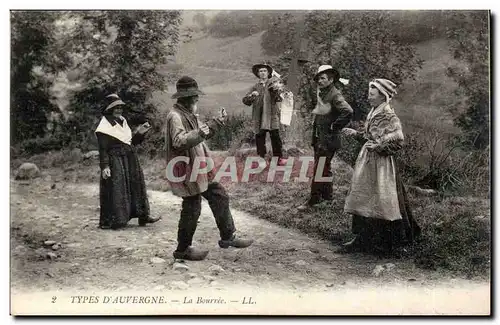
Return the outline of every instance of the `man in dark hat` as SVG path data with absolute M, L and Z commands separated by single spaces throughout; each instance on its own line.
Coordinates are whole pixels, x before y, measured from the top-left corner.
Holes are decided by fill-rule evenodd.
M 282 166 L 286 164 L 286 159 L 283 158 L 282 142 L 279 134 L 280 122 L 280 113 L 276 103 L 280 100 L 278 96 L 273 96 L 268 88 L 271 84 L 270 80 L 273 74 L 273 70 L 268 64 L 257 64 L 252 67 L 252 72 L 259 80 L 242 99 L 243 103 L 248 106 L 252 106 L 252 117 L 254 124 L 254 130 L 256 142 L 257 152 L 260 157 L 264 158 L 266 154 L 266 136 L 269 131 L 272 143 L 273 156 L 278 157 L 278 165 Z M 257 166 L 251 166 L 254 168 Z
M 200 167 L 208 169 L 206 164 L 209 159 L 209 150 L 204 140 L 213 136 L 225 122 L 226 116 L 225 111 L 221 110 L 220 116 L 202 124 L 196 115 L 199 96 L 204 94 L 198 88 L 197 82 L 192 78 L 185 76 L 178 80 L 176 86 L 177 92 L 171 97 L 177 100 L 167 117 L 166 124 L 166 131 L 167 179 L 174 195 L 182 197 L 182 207 L 178 230 L 178 245 L 173 254 L 175 258 L 190 260 L 202 260 L 208 255 L 208 250 L 200 250 L 192 247 L 192 241 L 201 211 L 201 197 L 207 199 L 216 221 L 221 238 L 218 243 L 221 248 L 227 248 L 231 246 L 238 248 L 244 248 L 250 246 L 253 241 L 236 237 L 234 223 L 229 206 L 229 198 L 223 186 L 213 180 L 213 173 L 194 173 L 197 178 L 191 177 L 194 171 L 199 171 Z M 194 165 L 199 162 L 200 166 Z
M 305 210 L 319 203 L 323 200 L 330 201 L 333 199 L 333 194 L 331 165 L 331 161 L 335 153 L 341 146 L 341 137 L 340 132 L 351 120 L 353 113 L 351 106 L 346 102 L 340 91 L 336 88 L 335 83 L 340 82 L 347 85 L 348 80 L 342 79 L 338 71 L 329 65 L 321 65 L 314 79 L 317 86 L 316 96 L 314 97 L 313 104 L 314 109 L 312 111 L 314 116 L 312 146 L 315 154 L 313 179 L 311 183 L 311 193 L 309 198 L 306 203 L 298 207 L 299 210 Z

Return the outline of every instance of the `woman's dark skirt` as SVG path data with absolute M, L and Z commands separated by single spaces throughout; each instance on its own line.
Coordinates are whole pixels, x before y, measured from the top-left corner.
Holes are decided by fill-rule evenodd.
M 421 230 L 413 216 L 405 187 L 401 178 L 398 170 L 396 170 L 397 191 L 400 211 L 403 219 L 392 221 L 374 218 L 370 218 L 354 215 L 352 225 L 352 232 L 361 237 L 361 241 L 363 242 L 363 246 L 378 249 L 385 251 L 389 251 L 397 247 L 412 243 L 420 236 Z
M 99 226 L 102 228 L 110 228 L 117 229 L 125 226 L 131 218 L 145 219 L 149 217 L 150 210 L 143 173 L 137 155 L 132 147 L 123 145 L 117 148 L 113 148 L 108 151 L 111 176 L 105 180 L 101 176 L 100 185 L 100 221 Z

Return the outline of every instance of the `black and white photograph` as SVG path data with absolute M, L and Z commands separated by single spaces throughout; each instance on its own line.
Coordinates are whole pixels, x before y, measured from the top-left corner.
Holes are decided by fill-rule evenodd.
M 10 122 L 4 121 L 10 132 L 9 189 L 9 274 L 11 316 L 65 315 L 140 316 L 205 315 L 301 316 L 491 316 L 492 235 L 491 218 L 491 92 L 492 12 L 486 8 L 482 10 L 332 10 L 141 9 L 31 10 L 10 8 Z

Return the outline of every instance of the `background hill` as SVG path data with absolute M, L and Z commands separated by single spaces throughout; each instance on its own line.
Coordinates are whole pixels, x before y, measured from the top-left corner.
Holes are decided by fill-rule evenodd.
M 249 114 L 249 110 L 241 103 L 241 99 L 249 88 L 256 80 L 250 70 L 253 63 L 276 59 L 276 57 L 265 54 L 261 44 L 262 32 L 246 37 L 215 38 L 199 32 L 189 42 L 181 42 L 174 62 L 163 67 L 164 72 L 175 71 L 180 75 L 188 75 L 194 77 L 206 93 L 201 102 L 204 110 L 210 111 L 222 106 L 230 108 L 229 112 L 235 114 Z M 435 39 L 416 44 L 417 52 L 424 62 L 422 69 L 417 71 L 415 80 L 408 80 L 404 83 L 398 96 L 394 101 L 394 105 L 407 130 L 415 131 L 439 127 L 445 129 L 447 134 L 454 135 L 458 130 L 453 124 L 453 118 L 448 108 L 454 96 L 454 91 L 457 86 L 456 82 L 445 73 L 450 63 L 460 64 L 451 57 L 449 43 L 444 39 Z M 173 103 L 169 96 L 175 91 L 175 84 L 171 82 L 166 93 L 156 93 L 155 100 L 161 110 L 170 107 Z

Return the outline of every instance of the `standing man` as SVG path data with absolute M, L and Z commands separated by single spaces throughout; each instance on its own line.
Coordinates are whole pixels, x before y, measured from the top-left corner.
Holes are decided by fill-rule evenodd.
M 273 70 L 268 64 L 257 64 L 252 67 L 252 71 L 259 80 L 242 99 L 243 103 L 248 106 L 252 106 L 252 117 L 254 124 L 254 130 L 256 142 L 257 152 L 260 157 L 264 158 L 266 154 L 266 136 L 269 131 L 272 143 L 273 156 L 278 157 L 278 166 L 286 165 L 286 161 L 283 157 L 282 141 L 279 134 L 280 122 L 280 113 L 278 109 L 277 102 L 281 100 L 279 96 L 270 91 L 271 79 L 273 74 Z M 254 162 L 252 169 L 256 167 Z
M 235 228 L 229 205 L 229 198 L 224 188 L 221 184 L 212 181 L 213 173 L 199 173 L 193 181 L 191 177 L 192 172 L 203 168 L 204 159 L 209 158 L 209 150 L 204 140 L 213 136 L 225 122 L 226 114 L 222 110 L 220 117 L 211 120 L 206 124 L 199 121 L 196 114 L 199 96 L 204 94 L 198 88 L 197 82 L 192 78 L 185 76 L 178 80 L 176 86 L 177 92 L 171 97 L 177 100 L 167 117 L 165 134 L 166 140 L 167 170 L 167 179 L 174 195 L 182 197 L 182 208 L 178 228 L 178 245 L 173 254 L 174 258 L 190 260 L 204 260 L 209 250 L 200 250 L 192 247 L 192 240 L 196 230 L 198 220 L 201 213 L 201 197 L 207 199 L 214 216 L 221 238 L 218 243 L 221 248 L 227 248 L 231 246 L 238 248 L 249 247 L 253 241 L 237 238 L 235 234 Z
M 315 179 L 321 177 L 332 178 L 331 165 L 331 161 L 335 153 L 341 146 L 341 137 L 340 132 L 351 120 L 353 113 L 351 106 L 347 103 L 341 93 L 335 86 L 338 81 L 347 82 L 340 78 L 339 72 L 330 65 L 323 65 L 318 68 L 318 71 L 314 78 L 317 88 L 316 96 L 313 102 L 314 109 L 312 112 L 315 116 L 314 118 L 312 144 L 315 156 L 314 165 L 314 173 L 311 185 L 311 192 L 308 201 L 304 204 L 298 207 L 301 212 L 319 203 L 323 200 L 331 201 L 333 198 L 332 180 L 325 181 Z

